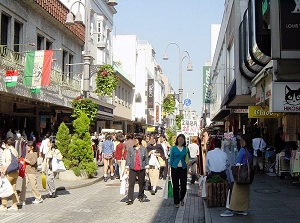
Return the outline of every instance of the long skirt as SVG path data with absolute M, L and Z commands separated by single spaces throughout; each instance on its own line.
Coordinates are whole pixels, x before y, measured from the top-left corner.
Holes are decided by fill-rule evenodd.
M 244 184 L 246 185 L 238 184 L 234 183 L 233 187 L 232 192 L 230 203 L 230 209 L 236 211 L 245 211 L 249 209 L 249 205 L 250 199 L 249 200 L 250 189 L 250 185 Z

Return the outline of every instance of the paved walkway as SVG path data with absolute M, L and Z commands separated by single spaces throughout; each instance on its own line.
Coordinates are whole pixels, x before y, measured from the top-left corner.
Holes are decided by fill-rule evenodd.
M 174 208 L 173 199 L 163 200 L 160 209 L 154 222 L 174 222 L 178 223 L 185 222 L 228 223 L 238 223 L 242 222 L 253 223 L 283 222 L 296 223 L 300 222 L 300 184 L 294 184 L 292 179 L 283 179 L 276 176 L 270 176 L 267 174 L 257 174 L 251 187 L 250 192 L 250 208 L 247 216 L 220 217 L 220 214 L 226 209 L 222 207 L 207 208 L 205 200 L 198 196 L 198 184 L 192 185 L 188 183 L 187 195 L 185 199 L 185 205 L 180 207 L 179 209 Z M 103 167 L 99 167 L 97 176 L 90 179 L 75 181 L 63 181 L 55 178 L 55 183 L 58 190 L 69 190 L 88 186 L 97 183 L 103 179 Z M 42 189 L 41 184 L 40 173 L 38 173 L 38 187 L 43 194 L 45 194 L 47 190 Z M 160 180 L 159 185 L 163 191 L 164 182 Z M 21 180 L 18 180 L 17 189 L 21 189 Z M 30 191 L 30 185 L 28 189 Z
M 293 179 L 282 179 L 276 176 L 272 173 L 270 177 L 268 174 L 257 174 L 250 188 L 250 208 L 247 216 L 236 215 L 232 217 L 221 217 L 220 215 L 226 208 L 206 208 L 206 203 L 204 200 L 205 217 L 206 223 L 238 223 L 242 222 L 251 223 L 280 223 L 284 222 L 293 223 L 300 223 L 300 189 L 299 184 L 293 184 Z

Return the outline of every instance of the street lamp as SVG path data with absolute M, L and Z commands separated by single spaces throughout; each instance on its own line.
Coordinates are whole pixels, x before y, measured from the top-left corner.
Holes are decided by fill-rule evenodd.
M 89 89 L 90 85 L 90 70 L 91 58 L 89 50 L 89 42 L 90 24 L 90 0 L 86 0 L 84 5 L 80 0 L 79 2 L 78 0 L 73 3 L 72 4 L 66 18 L 66 25 L 74 25 L 75 23 L 82 24 L 83 22 L 82 16 L 80 10 L 80 4 L 82 4 L 85 9 L 85 34 L 84 55 L 84 65 L 83 84 L 83 93 L 85 98 L 89 97 L 88 96 Z M 78 11 L 75 16 L 75 21 L 73 15 L 71 11 L 73 6 L 75 3 L 79 3 Z
M 180 115 L 182 115 L 183 107 L 183 97 L 182 80 L 182 63 L 185 58 L 187 58 L 189 59 L 187 69 L 187 71 L 191 71 L 193 70 L 193 66 L 192 65 L 190 56 L 188 52 L 189 51 L 185 51 L 181 52 L 181 50 L 178 44 L 174 42 L 172 42 L 167 45 L 165 52 L 163 56 L 163 60 L 168 60 L 167 50 L 170 45 L 175 45 L 178 47 L 179 53 L 179 111 Z M 184 53 L 188 54 L 184 56 L 183 55 Z

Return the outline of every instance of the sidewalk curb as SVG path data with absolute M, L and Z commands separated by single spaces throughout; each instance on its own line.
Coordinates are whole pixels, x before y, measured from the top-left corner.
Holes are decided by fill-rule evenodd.
M 100 177 L 90 182 L 82 184 L 71 186 L 66 186 L 68 187 L 61 186 L 56 189 L 57 191 L 68 190 L 72 189 L 76 189 L 89 186 L 101 181 L 102 179 L 103 181 L 104 177 L 105 176 Z
M 205 219 L 205 223 L 212 223 L 211 216 L 207 206 L 206 201 L 207 200 L 203 199 L 204 214 Z

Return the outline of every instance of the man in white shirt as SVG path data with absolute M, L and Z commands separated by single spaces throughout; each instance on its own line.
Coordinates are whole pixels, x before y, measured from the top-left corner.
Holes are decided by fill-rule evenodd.
M 197 177 L 196 172 L 197 167 L 198 163 L 199 148 L 198 141 L 198 137 L 196 136 L 192 136 L 191 139 L 191 144 L 188 145 L 188 146 L 190 153 L 191 158 L 190 162 L 191 170 L 191 184 L 195 184 L 194 183 Z
M 222 178 L 227 180 L 226 169 L 230 166 L 227 155 L 224 151 L 221 150 L 221 139 L 217 138 L 214 140 L 215 149 L 208 152 L 207 154 L 206 161 L 206 165 L 207 179 L 209 179 L 213 177 L 214 175 L 218 175 Z
M 42 140 L 40 148 L 40 156 L 41 154 L 43 158 L 44 158 L 46 154 L 47 154 L 49 150 L 48 143 L 50 140 L 50 134 L 48 133 L 44 136 L 46 137 Z
M 252 146 L 254 151 L 253 154 L 253 164 L 258 172 L 263 172 L 263 155 L 264 149 L 266 146 L 266 144 L 264 140 L 261 136 L 259 132 L 256 132 L 252 141 Z

